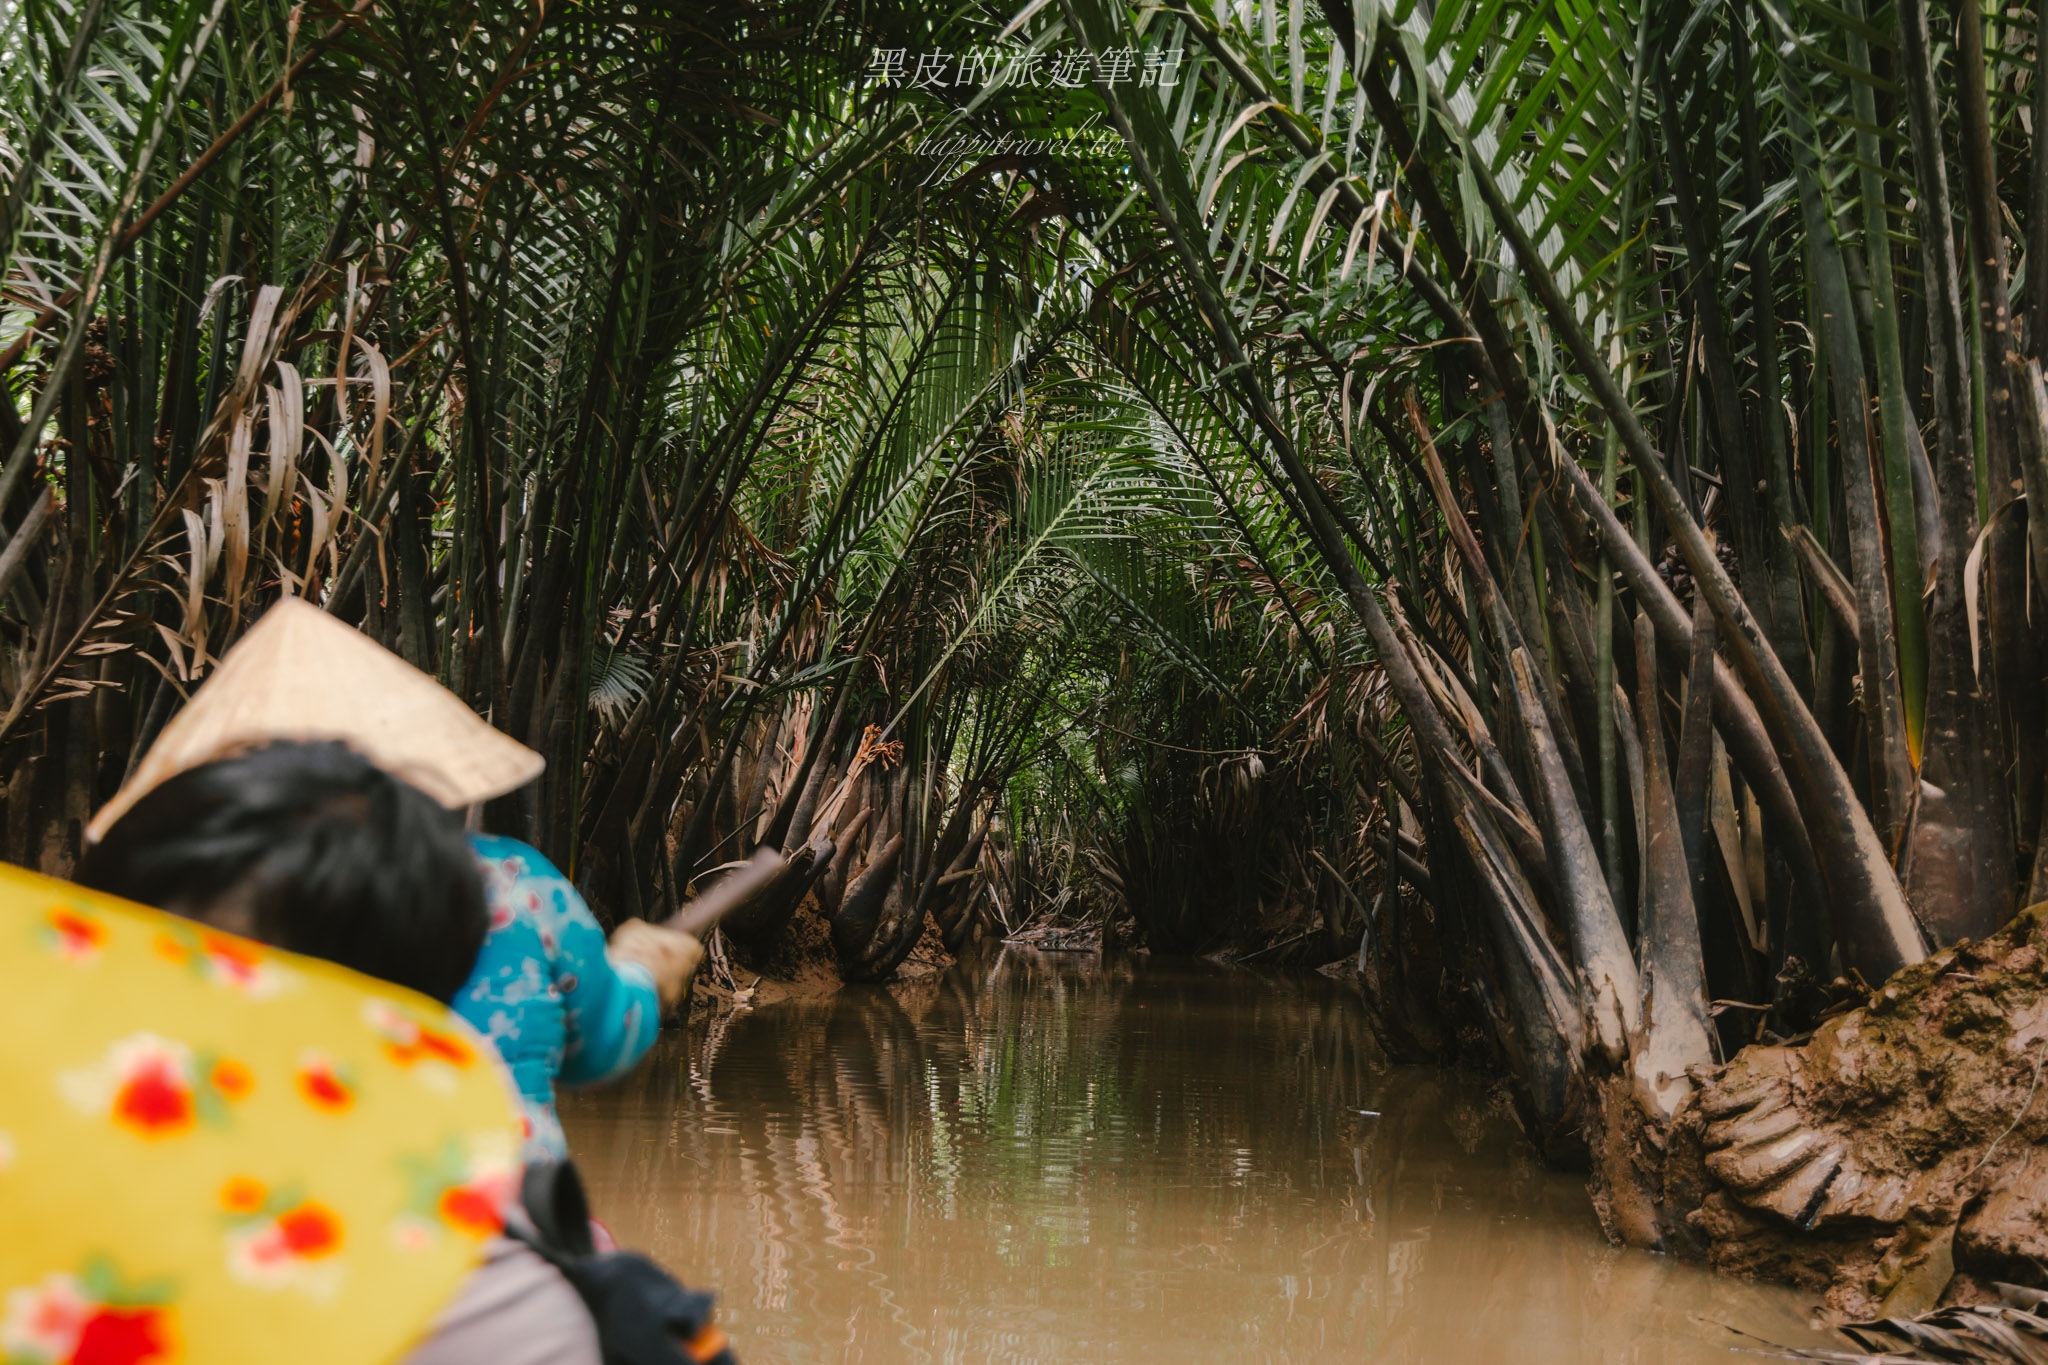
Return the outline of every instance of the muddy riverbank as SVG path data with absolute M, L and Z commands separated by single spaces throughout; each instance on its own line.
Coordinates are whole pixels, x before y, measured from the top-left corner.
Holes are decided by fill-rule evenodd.
M 1660 1180 L 1716 1268 L 1792 1284 L 1822 1296 L 1829 1311 L 1851 1318 L 1918 1314 L 1938 1305 L 1995 1302 L 1997 1281 L 2048 1288 L 2048 1098 L 2040 1094 L 2048 1050 L 2048 905 L 2034 907 L 1992 938 L 1942 952 L 1890 979 L 1863 1005 L 1821 1022 L 1810 1039 L 1790 1047 L 1751 1047 L 1714 1073 L 1674 1123 Z

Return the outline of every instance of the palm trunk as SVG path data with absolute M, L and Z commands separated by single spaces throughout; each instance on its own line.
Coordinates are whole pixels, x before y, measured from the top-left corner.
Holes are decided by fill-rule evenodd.
M 1642 1013 L 1645 1041 L 1635 1058 L 1634 1077 L 1638 1101 L 1659 1121 L 1668 1123 L 1692 1088 L 1685 1069 L 1713 1061 L 1705 985 L 1705 973 L 1685 838 L 1666 767 L 1659 691 L 1655 628 L 1646 613 L 1637 615 L 1634 630 L 1638 695 L 1636 707 L 1643 767 L 1642 868 Z
M 1844 951 L 1867 971 L 1885 975 L 1924 956 L 1925 949 L 1883 845 L 1820 729 L 1688 510 L 1674 481 L 1545 264 L 1487 170 L 1466 147 L 1466 162 L 1491 214 L 1550 323 L 1621 436 L 1681 554 L 1721 624 L 1735 661 L 1760 701 L 1759 710 L 1779 750 L 1790 758 L 1790 774 L 1836 909 Z M 1456 128 L 1453 114 L 1440 108 L 1440 114 Z
M 1937 440 L 1935 460 L 1943 539 L 1928 616 L 1930 670 L 1927 735 L 1918 813 L 1904 859 L 1908 888 L 1928 934 L 1937 944 L 1988 933 L 2012 911 L 2013 856 L 2003 782 L 2005 748 L 1995 698 L 1995 667 L 1978 667 L 1982 641 L 1967 598 L 1965 576 L 1978 536 L 1979 456 L 1970 437 L 1972 409 L 1966 367 L 1971 338 L 1965 325 L 1924 0 L 1900 0 L 1898 10 L 1906 91 L 1920 192 L 1923 257 L 1930 304 Z

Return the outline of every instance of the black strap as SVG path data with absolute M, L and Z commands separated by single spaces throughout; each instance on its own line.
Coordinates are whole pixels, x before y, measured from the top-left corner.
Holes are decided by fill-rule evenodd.
M 732 1361 L 711 1323 L 713 1296 L 686 1289 L 653 1260 L 632 1251 L 596 1252 L 591 1235 L 587 1198 L 579 1175 L 570 1162 L 529 1164 L 522 1181 L 522 1202 L 533 1229 L 507 1224 L 506 1235 L 530 1248 L 559 1270 L 583 1299 L 596 1325 L 604 1365 L 688 1365 L 704 1360 Z M 702 1354 L 681 1344 L 708 1345 L 715 1354 Z
M 527 1165 L 522 1178 L 521 1202 L 542 1241 L 568 1257 L 585 1257 L 595 1253 L 588 1200 L 577 1168 L 568 1161 L 539 1161 Z

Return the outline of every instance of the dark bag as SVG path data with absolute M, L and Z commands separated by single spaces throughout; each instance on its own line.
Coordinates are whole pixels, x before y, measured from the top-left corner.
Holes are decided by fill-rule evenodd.
M 588 1205 L 581 1179 L 572 1163 L 536 1162 L 525 1168 L 521 1200 L 534 1231 L 508 1226 L 505 1232 L 553 1264 L 582 1297 L 595 1322 L 605 1365 L 737 1365 L 723 1334 L 711 1325 L 713 1295 L 687 1290 L 653 1260 L 632 1251 L 597 1252 L 593 1243 Z

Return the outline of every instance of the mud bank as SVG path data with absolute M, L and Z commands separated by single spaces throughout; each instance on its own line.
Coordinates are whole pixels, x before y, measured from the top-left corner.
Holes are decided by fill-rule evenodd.
M 762 1005 L 784 1000 L 816 1000 L 833 995 L 844 983 L 832 947 L 829 923 L 815 896 L 807 894 L 771 951 L 750 953 L 728 940 L 711 944 L 711 953 L 692 985 L 692 1008 L 715 1008 L 729 1004 Z M 918 942 L 895 972 L 892 987 L 933 978 L 956 960 L 944 947 L 937 925 L 928 919 Z
M 1951 1304 L 1996 1302 L 1993 1281 L 2048 1287 L 2048 1098 L 2040 1094 L 2048 1052 L 2048 904 L 2041 904 L 1984 942 L 1960 944 L 1894 976 L 1863 1005 L 1828 1019 L 1799 1045 L 1748 1047 L 1723 1068 L 1693 1072 L 1699 1087 L 1665 1132 L 1613 1121 L 1596 1167 L 1595 1202 L 1612 1237 L 1705 1256 L 1719 1270 L 1815 1290 L 1828 1313 L 1846 1318 L 1908 1315 Z M 1625 1160 L 1640 1178 L 1633 1196 L 1616 1197 L 1612 1176 Z

